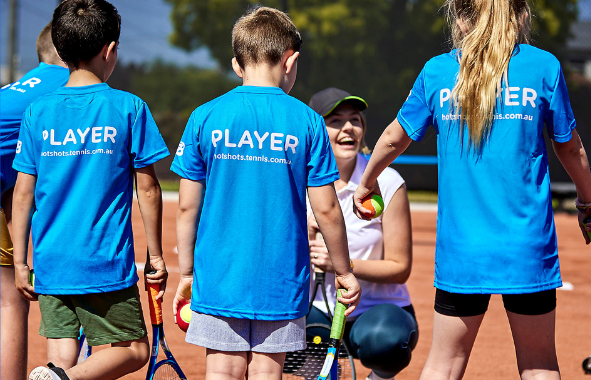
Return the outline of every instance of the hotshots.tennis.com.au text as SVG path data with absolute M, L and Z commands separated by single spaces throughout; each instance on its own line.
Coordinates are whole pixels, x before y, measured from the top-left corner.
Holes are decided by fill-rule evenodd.
M 533 121 L 533 115 L 517 114 L 495 114 L 494 117 L 495 120 L 516 120 Z M 442 121 L 452 121 L 460 119 L 460 115 L 454 114 L 442 114 L 441 117 Z
M 264 162 L 284 164 L 291 165 L 291 160 L 283 158 L 275 158 L 271 157 L 271 158 L 264 156 L 257 156 L 234 154 L 226 154 L 220 153 L 222 154 L 214 154 L 214 159 L 227 160 L 249 161 Z
M 41 157 L 58 157 L 75 156 L 83 155 L 106 154 L 113 154 L 113 150 L 109 149 L 94 149 L 96 150 L 82 149 L 84 150 L 56 151 L 49 151 L 41 152 Z

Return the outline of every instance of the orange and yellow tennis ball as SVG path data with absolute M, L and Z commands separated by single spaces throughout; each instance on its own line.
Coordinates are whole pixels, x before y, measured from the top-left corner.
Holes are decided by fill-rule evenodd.
M 192 312 L 190 308 L 190 304 L 183 300 L 179 305 L 176 316 L 176 320 L 177 324 L 182 331 L 186 332 L 189 326 L 190 321 Z
M 362 200 L 362 206 L 372 212 L 371 219 L 379 217 L 382 213 L 384 209 L 384 205 L 383 200 L 381 196 L 377 194 L 370 194 Z

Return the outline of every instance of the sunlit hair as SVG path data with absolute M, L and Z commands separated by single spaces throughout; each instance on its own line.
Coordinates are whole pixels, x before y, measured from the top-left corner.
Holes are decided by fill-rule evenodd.
M 446 0 L 448 18 L 452 31 L 453 43 L 458 52 L 460 68 L 456 84 L 452 92 L 452 103 L 456 112 L 460 117 L 460 127 L 463 134 L 464 121 L 468 125 L 469 143 L 479 151 L 490 134 L 497 101 L 497 94 L 501 95 L 501 89 L 503 82 L 508 86 L 508 68 L 510 59 L 513 54 L 516 44 L 529 42 L 530 10 L 526 0 Z M 459 23 L 464 24 L 465 35 L 460 28 Z
M 50 22 L 43 28 L 38 37 L 36 41 L 36 49 L 39 61 L 49 64 L 60 64 L 61 62 L 52 41 L 51 32 L 52 30 Z
M 234 55 L 239 65 L 244 69 L 245 65 L 256 65 L 260 63 L 267 63 L 271 65 L 277 65 L 287 50 L 292 49 L 296 52 L 300 50 L 302 40 L 299 32 L 289 17 L 285 13 L 273 8 L 259 6 L 251 9 L 238 19 L 233 28 L 232 33 L 232 43 Z

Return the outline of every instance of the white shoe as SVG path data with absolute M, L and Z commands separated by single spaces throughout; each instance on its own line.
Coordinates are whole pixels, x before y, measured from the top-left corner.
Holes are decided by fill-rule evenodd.
M 65 373 L 62 368 L 55 367 L 52 363 L 48 363 L 48 367 L 40 366 L 32 370 L 29 376 L 28 380 L 69 380 L 68 376 Z
M 394 377 L 388 378 L 384 378 L 380 377 L 377 375 L 372 371 L 367 377 L 366 380 L 394 380 Z

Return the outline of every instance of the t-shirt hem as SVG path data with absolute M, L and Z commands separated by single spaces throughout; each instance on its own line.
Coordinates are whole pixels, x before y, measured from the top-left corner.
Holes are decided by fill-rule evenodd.
M 13 163 L 12 167 L 17 171 L 32 175 L 38 175 L 34 166 L 25 166 L 21 164 L 14 162 Z
M 524 286 L 506 287 L 489 287 L 467 286 L 452 285 L 439 282 L 435 279 L 434 286 L 438 289 L 452 293 L 467 294 L 521 294 L 534 293 L 558 288 L 562 286 L 562 281 L 560 280 L 548 283 Z
M 227 317 L 240 319 L 261 320 L 268 320 L 272 321 L 285 320 L 292 320 L 301 318 L 307 315 L 307 310 L 301 311 L 275 312 L 269 312 L 265 313 L 242 310 L 235 310 L 218 308 L 196 304 L 195 302 L 191 302 L 191 310 L 196 312 L 210 315 Z
M 72 295 L 89 294 L 104 293 L 116 291 L 125 289 L 130 287 L 137 283 L 138 279 L 136 275 L 134 278 L 127 281 L 114 284 L 97 285 L 90 287 L 81 288 L 79 287 L 71 288 L 67 287 L 63 288 L 57 288 L 47 287 L 36 285 L 35 288 L 35 292 L 39 294 L 50 295 Z
M 161 160 L 164 158 L 169 156 L 170 154 L 167 149 L 163 149 L 147 157 L 140 160 L 134 160 L 134 168 L 137 168 L 136 169 L 145 167 Z
M 191 172 L 189 172 L 173 162 L 170 169 L 173 172 L 184 178 L 191 180 L 196 181 L 202 180 L 206 178 L 206 176 L 202 174 Z
M 399 112 L 397 118 L 399 122 L 408 135 L 413 141 L 417 141 L 417 142 L 421 140 L 421 137 L 418 131 L 413 129 L 410 124 L 404 117 L 401 112 Z
M 324 176 L 311 179 L 308 179 L 307 184 L 307 186 L 318 187 L 327 185 L 333 183 L 339 179 L 341 177 L 340 176 L 337 170 L 336 172 L 330 173 Z

